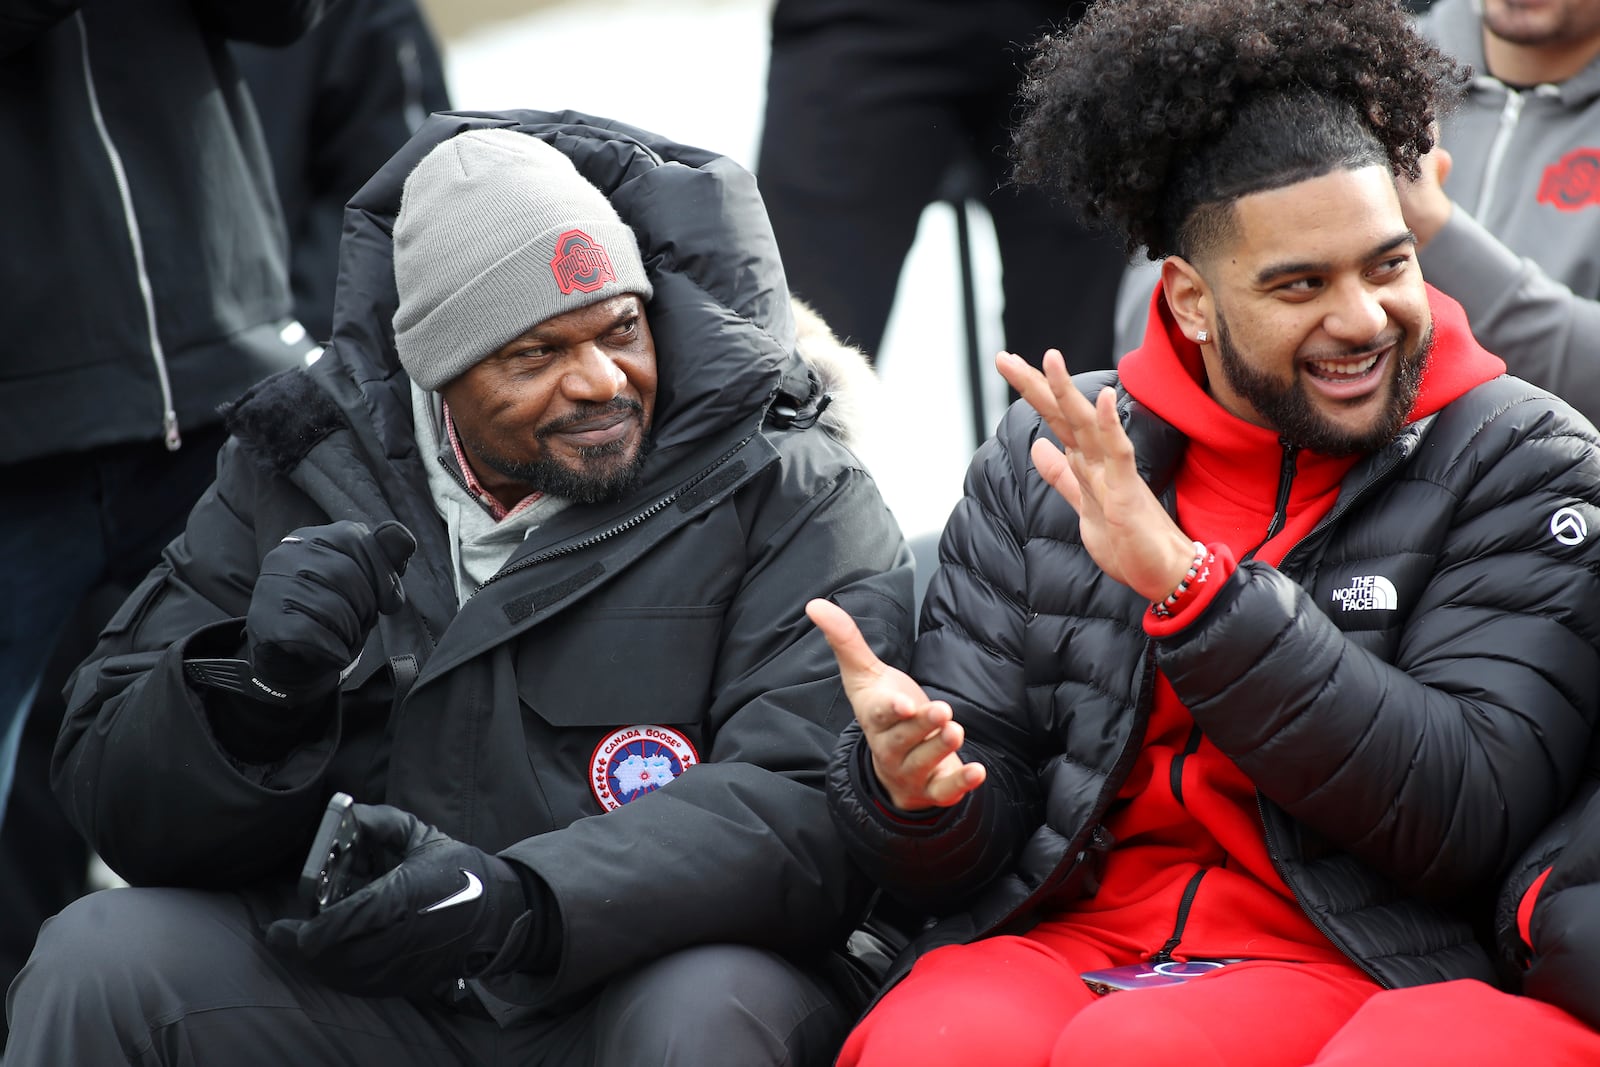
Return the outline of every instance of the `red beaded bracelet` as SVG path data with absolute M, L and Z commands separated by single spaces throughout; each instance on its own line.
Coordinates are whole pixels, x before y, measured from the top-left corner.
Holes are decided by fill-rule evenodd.
M 1173 610 L 1184 595 L 1188 593 L 1192 585 L 1205 580 L 1213 558 L 1207 546 L 1196 540 L 1193 544 L 1195 556 L 1186 574 L 1179 582 L 1176 588 L 1162 600 L 1153 602 L 1150 611 L 1159 618 L 1168 618 L 1175 614 Z

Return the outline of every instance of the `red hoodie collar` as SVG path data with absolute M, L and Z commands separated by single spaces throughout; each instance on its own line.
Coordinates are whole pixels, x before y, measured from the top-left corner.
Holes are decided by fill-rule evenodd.
M 1133 397 L 1192 439 L 1207 439 L 1223 451 L 1260 447 L 1263 439 L 1275 446 L 1278 438 L 1273 432 L 1250 424 L 1226 411 L 1204 390 L 1205 373 L 1199 347 L 1181 332 L 1158 286 L 1152 296 L 1144 343 L 1118 363 L 1119 380 Z M 1471 333 L 1461 305 L 1430 285 L 1426 289 L 1435 332 L 1433 351 L 1408 423 L 1436 412 L 1478 385 L 1506 372 L 1505 362 L 1480 346 Z

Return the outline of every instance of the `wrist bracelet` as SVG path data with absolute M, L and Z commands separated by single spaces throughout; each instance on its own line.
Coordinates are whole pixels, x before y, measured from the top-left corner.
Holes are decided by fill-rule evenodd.
M 1174 609 L 1182 598 L 1188 593 L 1193 585 L 1203 582 L 1209 573 L 1209 565 L 1215 560 L 1205 544 L 1195 540 L 1193 544 L 1195 556 L 1184 577 L 1180 580 L 1175 589 L 1163 599 L 1152 603 L 1150 610 L 1158 618 L 1170 618 L 1174 613 Z

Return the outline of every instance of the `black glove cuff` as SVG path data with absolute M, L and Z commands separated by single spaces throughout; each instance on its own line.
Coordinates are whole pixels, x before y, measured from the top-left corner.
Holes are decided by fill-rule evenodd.
M 523 865 L 492 856 L 490 867 L 504 894 L 520 893 L 525 909 L 516 916 L 499 951 L 484 967 L 471 977 L 489 977 L 518 971 L 544 973 L 554 970 L 559 960 L 561 944 L 559 911 L 554 898 L 543 879 Z

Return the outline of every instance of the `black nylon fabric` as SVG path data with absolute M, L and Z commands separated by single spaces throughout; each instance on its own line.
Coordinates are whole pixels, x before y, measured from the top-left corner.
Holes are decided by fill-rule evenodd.
M 1600 618 L 1595 612 L 1600 460 L 1595 430 L 1564 403 L 1512 377 L 1485 382 L 1353 468 L 1330 515 L 1274 568 L 1246 561 L 1201 616 L 1175 637 L 1152 643 L 1142 632 L 1143 601 L 1101 573 L 1080 543 L 1075 513 L 1032 469 L 1028 447 L 1046 429 L 1019 403 L 973 461 L 925 600 L 912 673 L 935 699 L 949 700 L 966 731 L 964 757 L 987 765 L 990 781 L 938 819 L 907 832 L 868 800 L 858 730 L 848 731 L 830 770 L 830 804 L 856 858 L 891 891 L 942 917 L 900 963 L 933 946 L 1027 926 L 1047 903 L 1093 891 L 1096 854 L 1107 846 L 1100 828 L 1144 734 L 1158 666 L 1208 736 L 1257 783 L 1267 839 L 1277 867 L 1317 926 L 1382 984 L 1397 987 L 1461 977 L 1497 978 L 1485 945 L 1493 890 L 1511 862 L 1575 790 L 1600 704 Z M 1118 404 L 1146 480 L 1168 494 L 1183 437 L 1122 392 Z M 1342 611 L 1336 594 L 1364 575 L 1388 576 L 1397 592 L 1392 611 Z M 1589 533 L 1574 545 L 1555 538 L 1559 515 L 1577 515 Z M 1077 380 L 1090 398 L 1115 377 L 1104 373 Z

